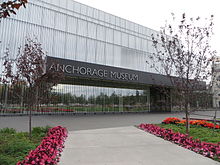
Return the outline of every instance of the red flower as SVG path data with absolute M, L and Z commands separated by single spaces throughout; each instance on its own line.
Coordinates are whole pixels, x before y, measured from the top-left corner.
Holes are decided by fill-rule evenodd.
M 168 140 L 179 145 L 183 147 L 191 150 L 195 152 L 203 155 L 207 157 L 213 158 L 215 157 L 220 158 L 220 143 L 218 144 L 217 144 L 202 142 L 198 139 L 194 141 L 192 137 L 187 137 L 187 135 L 185 134 L 178 133 L 174 133 L 171 129 L 167 129 L 161 128 L 158 126 L 151 124 L 140 124 L 139 127 L 140 128 L 147 132 L 148 132 L 162 138 L 166 140 Z
M 30 152 L 28 156 L 26 156 L 25 160 L 22 161 L 17 163 L 17 165 L 21 165 L 40 164 L 38 165 L 52 164 L 54 165 L 58 163 L 60 154 L 61 153 L 63 148 L 64 148 L 64 142 L 67 136 L 67 130 L 64 128 L 60 126 L 56 126 L 58 127 L 51 128 L 48 132 L 47 136 L 43 139 L 41 143 L 35 150 L 31 151 Z
M 208 122 L 205 120 L 191 120 L 189 123 L 192 125 L 199 125 L 204 127 L 211 128 L 220 129 L 220 125 L 215 125 L 212 123 Z M 173 117 L 169 117 L 162 121 L 163 124 L 185 124 L 186 122 L 186 120 L 181 120 L 177 118 Z
M 170 118 L 166 118 L 162 123 L 169 124 L 177 124 L 175 123 L 182 121 L 180 119 L 173 117 L 168 117 Z

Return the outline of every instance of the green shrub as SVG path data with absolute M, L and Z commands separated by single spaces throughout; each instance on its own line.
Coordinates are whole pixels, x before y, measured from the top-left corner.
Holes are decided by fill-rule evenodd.
M 43 135 L 41 134 L 46 134 L 51 127 L 49 126 L 45 126 L 47 127 L 34 127 L 32 130 L 32 134 L 38 136 L 40 135 L 38 134 Z
M 16 130 L 12 128 L 2 128 L 4 129 L 0 129 L 0 134 L 15 134 L 16 132 Z
M 43 137 L 45 137 L 48 131 L 51 127 L 48 126 L 44 127 L 34 127 L 32 131 L 32 138 L 33 136 L 32 141 L 36 142 L 40 141 Z
M 30 141 L 26 139 L 21 139 L 15 138 L 11 140 L 7 143 L 8 144 L 2 145 L 1 151 L 6 154 L 8 155 L 12 155 L 16 156 L 18 152 L 19 153 L 22 153 L 27 154 L 30 150 L 35 148 L 37 146 Z
M 19 160 L 23 160 L 26 155 L 28 155 L 29 152 L 37 147 L 40 143 L 43 137 L 45 137 L 47 132 L 50 127 L 48 126 L 44 127 L 37 127 L 33 128 L 32 135 L 32 139 L 30 140 L 27 132 L 18 132 L 17 134 L 15 129 L 7 128 L 0 129 L 0 165 L 15 165 Z
M 15 165 L 17 163 L 15 159 L 12 157 L 7 155 L 1 154 L 0 155 L 0 165 Z

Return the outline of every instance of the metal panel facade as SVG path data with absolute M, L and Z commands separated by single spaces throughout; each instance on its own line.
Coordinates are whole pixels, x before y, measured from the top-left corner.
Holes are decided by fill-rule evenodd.
M 49 56 L 94 63 L 99 64 L 119 67 L 141 71 L 154 72 L 145 62 L 147 59 L 149 62 L 148 55 L 153 52 L 150 35 L 155 31 L 129 21 L 82 4 L 71 0 L 60 0 L 53 1 L 43 0 L 30 0 L 26 8 L 19 9 L 17 15 L 13 15 L 7 19 L 3 19 L 0 24 L 0 38 L 3 41 L 0 46 L 0 60 L 3 57 L 6 47 L 10 47 L 12 59 L 16 57 L 16 52 L 18 47 L 24 44 L 25 37 L 36 37 L 41 42 L 44 49 Z
M 102 11 L 77 2 L 72 0 L 29 0 L 26 8 L 20 8 L 16 15 L 13 15 L 9 18 L 1 20 L 0 25 L 0 57 L 0 71 L 2 74 L 2 64 L 5 50 L 8 46 L 10 49 L 10 58 L 15 59 L 17 54 L 18 48 L 24 44 L 26 37 L 35 38 L 41 43 L 44 50 L 48 56 L 87 63 L 89 66 L 96 65 L 102 66 L 105 68 L 121 68 L 121 71 L 138 72 L 139 74 L 156 73 L 145 61 L 150 61 L 149 56 L 153 51 L 150 35 L 156 31 L 124 19 Z M 149 87 L 145 86 L 142 90 L 136 88 L 134 89 L 130 86 L 126 86 L 122 83 L 118 84 L 117 88 L 113 85 L 106 84 L 106 82 L 90 82 L 87 80 L 75 80 L 74 85 L 67 85 L 61 84 L 56 87 L 53 92 L 57 99 L 56 101 L 51 101 L 50 106 L 67 107 L 71 110 L 88 111 L 105 111 L 140 110 L 149 110 L 150 104 L 150 98 Z M 7 87 L 3 87 L 1 95 L 0 104 L 10 108 L 16 106 L 19 110 L 19 106 L 23 104 L 23 100 L 14 100 L 12 95 L 8 92 Z M 145 81 L 149 84 L 157 83 L 157 76 L 153 79 L 146 77 L 142 80 L 143 75 L 139 80 Z M 137 82 L 133 80 L 133 85 Z M 129 77 L 130 74 L 125 76 Z

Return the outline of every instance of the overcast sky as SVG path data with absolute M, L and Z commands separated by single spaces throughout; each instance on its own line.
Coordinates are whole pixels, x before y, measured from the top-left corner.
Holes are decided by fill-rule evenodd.
M 186 0 L 182 1 L 178 0 L 75 0 L 81 3 L 91 6 L 104 11 L 140 24 L 153 29 L 158 30 L 165 24 L 165 20 L 171 18 L 171 12 L 175 13 L 176 16 L 181 14 L 185 12 L 189 17 L 195 17 L 199 16 L 203 18 L 208 18 L 212 13 L 215 17 L 214 21 L 215 25 L 213 40 L 211 44 L 214 49 L 218 51 L 218 55 L 220 55 L 220 0 Z

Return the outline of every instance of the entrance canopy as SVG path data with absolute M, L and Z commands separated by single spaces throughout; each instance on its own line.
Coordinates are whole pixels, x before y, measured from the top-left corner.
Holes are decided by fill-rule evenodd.
M 136 88 L 142 88 L 142 89 L 146 86 L 161 86 L 172 87 L 170 80 L 167 76 L 153 73 L 139 71 L 121 68 L 90 63 L 72 60 L 57 58 L 48 56 L 47 59 L 47 70 L 53 70 L 60 71 L 64 73 L 66 78 L 64 83 L 69 84 L 80 84 L 81 80 L 88 80 L 83 82 L 87 85 L 105 86 L 112 87 L 117 87 L 122 88 L 120 87 L 129 88 L 129 87 Z

